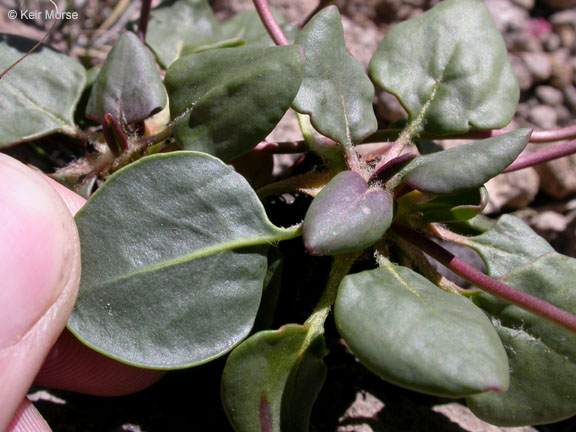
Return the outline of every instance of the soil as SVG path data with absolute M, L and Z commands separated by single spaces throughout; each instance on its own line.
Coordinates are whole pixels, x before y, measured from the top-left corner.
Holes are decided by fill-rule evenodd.
M 373 432 L 494 432 L 503 430 L 521 432 L 566 432 L 576 430 L 576 420 L 571 419 L 551 425 L 520 428 L 498 428 L 477 420 L 460 401 L 446 400 L 408 391 L 381 381 L 360 365 L 335 338 L 326 361 L 329 371 L 327 381 L 314 408 L 310 431 Z M 222 359 L 193 369 L 173 372 L 145 391 L 125 397 L 103 398 L 33 387 L 29 395 L 55 431 L 101 432 L 106 431 L 156 432 L 171 431 L 232 431 L 221 408 L 218 391 L 221 370 L 224 363 Z M 505 38 L 522 90 L 521 101 L 514 124 L 539 128 L 555 128 L 576 124 L 576 8 L 573 0 L 485 0 Z M 496 217 L 502 210 L 511 210 L 529 222 L 561 252 L 576 257 L 575 237 L 576 229 L 576 158 L 567 158 L 561 167 L 553 164 L 489 186 L 492 199 L 490 210 Z M 79 11 L 80 18 L 59 26 L 47 42 L 89 66 L 101 63 L 114 40 L 127 23 L 138 15 L 138 1 L 117 13 L 115 20 L 105 21 L 113 13 L 118 3 L 110 0 L 73 0 L 67 2 L 70 11 Z M 349 51 L 365 66 L 388 28 L 399 21 L 419 14 L 435 4 L 437 0 L 337 0 L 344 22 Z M 0 0 L 0 31 L 39 39 L 50 23 L 31 20 L 7 20 L 7 11 L 18 7 L 18 1 Z M 299 287 L 296 294 L 290 293 L 290 299 L 317 295 L 312 278 L 299 279 L 301 264 L 290 259 L 290 249 L 302 246 L 295 240 L 282 246 L 287 257 L 284 286 Z M 316 7 L 317 1 L 270 0 L 289 20 L 300 21 Z M 406 115 L 393 97 L 379 94 L 376 105 L 380 123 L 386 125 Z M 212 0 L 212 4 L 221 20 L 238 10 L 251 7 L 251 0 Z M 288 119 L 276 139 L 292 139 L 297 132 Z M 310 276 L 326 263 L 306 264 Z M 27 5 L 29 9 L 41 9 L 44 2 L 30 0 Z M 298 196 L 294 205 L 307 206 L 306 199 Z M 286 298 L 285 308 L 296 307 Z M 329 324 L 328 331 L 334 335 L 335 331 Z M 560 170 L 563 176 L 553 175 Z

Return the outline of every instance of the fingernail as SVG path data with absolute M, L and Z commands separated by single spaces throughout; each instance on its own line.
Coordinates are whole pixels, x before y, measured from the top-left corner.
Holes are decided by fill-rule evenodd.
M 18 162 L 0 153 L 0 349 L 8 347 L 19 341 L 47 310 L 53 303 L 60 293 L 68 274 L 65 267 L 67 252 L 65 223 L 67 219 L 62 216 L 67 209 L 58 196 L 39 175 Z

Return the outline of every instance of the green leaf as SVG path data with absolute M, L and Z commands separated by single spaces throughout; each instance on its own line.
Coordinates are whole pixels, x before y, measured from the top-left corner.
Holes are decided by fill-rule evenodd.
M 248 46 L 236 48 L 226 48 L 194 54 L 181 58 L 168 69 L 165 82 L 169 94 L 171 116 L 180 119 L 174 133 L 177 140 L 185 149 L 207 152 L 228 161 L 248 152 L 269 134 L 287 110 L 299 88 L 304 70 L 304 59 L 299 47 L 271 47 Z
M 504 391 L 508 386 L 509 375 L 506 354 L 494 328 L 485 314 L 469 300 L 461 296 L 443 291 L 412 270 L 389 263 L 377 269 L 346 276 L 340 286 L 335 306 L 335 319 L 339 332 L 351 350 L 365 366 L 385 380 L 410 389 L 439 396 L 458 397 L 491 390 Z
M 418 212 L 422 214 L 422 221 L 427 223 L 432 222 L 457 222 L 469 220 L 482 212 L 489 200 L 488 193 L 485 187 L 481 187 L 477 189 L 468 190 L 454 194 L 435 196 L 431 199 L 417 191 L 414 191 L 402 197 L 397 201 L 399 209 L 399 213 L 407 214 Z
M 467 242 L 475 251 L 479 253 L 486 265 L 489 275 L 496 279 L 500 279 L 516 268 L 530 263 L 540 256 L 555 251 L 550 245 L 519 218 L 509 215 L 503 215 L 492 229 L 478 236 L 467 238 Z
M 239 12 L 222 24 L 221 28 L 222 38 L 227 39 L 235 39 L 246 45 L 252 44 L 274 46 L 275 44 L 268 33 L 255 9 L 250 9 Z M 295 40 L 299 28 L 296 25 L 286 24 L 282 15 L 272 8 L 273 14 L 290 42 Z
M 73 132 L 75 128 L 73 117 L 75 108 L 82 92 L 87 75 L 83 67 L 66 56 L 45 45 L 41 46 L 10 71 L 0 81 L 0 110 L 2 114 L 0 121 L 0 148 L 23 141 L 28 141 L 57 132 Z M 37 42 L 14 35 L 0 34 L 0 73 L 4 71 L 28 52 Z
M 276 331 L 263 331 L 252 336 L 231 352 L 223 372 L 221 392 L 223 404 L 228 418 L 237 432 L 279 432 L 283 431 L 298 432 L 308 432 L 308 424 L 312 407 L 326 377 L 326 368 L 322 360 L 326 353 L 323 336 L 318 336 L 309 341 L 309 330 L 302 326 L 289 324 Z
M 514 161 L 527 145 L 531 133 L 531 129 L 519 129 L 508 133 L 491 138 L 452 148 L 444 151 L 428 154 L 415 159 L 403 169 L 403 182 L 420 191 L 435 194 L 448 194 L 478 188 L 501 172 Z
M 358 173 L 350 171 L 343 171 L 334 177 L 320 192 L 314 199 L 305 216 L 303 224 L 303 238 L 306 249 L 311 255 L 331 255 L 348 253 L 366 248 L 374 244 L 388 229 L 392 223 L 394 206 L 391 194 L 387 191 L 379 188 L 370 188 L 367 183 Z
M 314 16 L 299 34 L 295 43 L 305 48 L 306 60 L 306 71 L 302 85 L 293 103 L 294 109 L 301 113 L 310 115 L 314 128 L 322 134 L 348 146 L 359 143 L 377 130 L 377 122 L 372 105 L 375 92 L 374 87 L 359 62 L 347 53 L 340 15 L 335 5 L 324 9 Z
M 118 38 L 100 71 L 91 91 L 86 110 L 86 117 L 103 124 L 105 114 L 110 113 L 123 124 L 130 124 L 141 121 L 162 110 L 167 102 L 166 92 L 154 61 L 151 54 L 134 33 L 125 32 Z
M 169 0 L 164 2 L 159 6 L 151 11 L 146 37 L 146 42 L 155 54 L 162 67 L 167 68 L 182 55 L 182 51 L 186 47 L 191 48 L 211 44 L 221 39 L 219 25 L 209 5 L 206 0 Z
M 218 160 L 208 155 L 191 152 L 174 152 L 144 158 L 115 173 L 92 197 L 76 217 L 82 248 L 82 279 L 77 303 L 68 324 L 71 331 L 90 347 L 122 362 L 142 367 L 164 369 L 182 368 L 204 363 L 229 351 L 250 332 L 257 312 L 266 274 L 267 244 L 295 235 L 294 231 L 277 228 L 269 222 L 257 197 L 244 178 Z
M 576 335 L 518 307 L 492 300 L 487 294 L 475 300 L 492 314 L 494 323 L 507 351 L 510 362 L 511 382 L 507 392 L 500 394 L 488 394 L 473 396 L 467 400 L 469 406 L 477 416 L 491 423 L 506 426 L 533 425 L 554 422 L 576 415 Z M 528 264 L 516 268 L 504 278 L 504 282 L 515 288 L 533 295 L 572 313 L 576 313 L 576 291 L 574 284 L 576 277 L 576 260 L 553 252 L 541 256 Z
M 513 118 L 519 98 L 519 88 L 508 59 L 506 46 L 486 7 L 478 0 L 445 0 L 424 14 L 394 26 L 385 36 L 370 63 L 370 75 L 379 86 L 396 96 L 408 113 L 409 119 L 417 129 L 437 134 L 466 133 L 471 127 L 479 129 L 497 129 L 506 126 Z

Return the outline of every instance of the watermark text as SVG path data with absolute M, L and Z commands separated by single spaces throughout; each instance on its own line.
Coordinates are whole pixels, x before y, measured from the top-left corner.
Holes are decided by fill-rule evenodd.
M 65 11 L 63 12 L 52 9 L 53 10 L 19 10 L 21 11 L 13 10 L 8 10 L 8 18 L 12 20 L 16 19 L 25 20 L 37 20 L 41 19 L 46 20 L 74 20 L 79 18 L 78 12 Z

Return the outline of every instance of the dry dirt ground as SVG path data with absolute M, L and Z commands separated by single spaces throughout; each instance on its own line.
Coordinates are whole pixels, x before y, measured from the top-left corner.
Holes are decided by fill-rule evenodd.
M 540 129 L 550 129 L 576 124 L 576 0 L 485 0 L 505 38 L 522 91 L 521 101 L 515 123 Z M 458 401 L 444 400 L 407 391 L 382 382 L 364 369 L 339 345 L 334 345 L 327 359 L 330 374 L 313 413 L 311 431 L 368 432 L 495 432 L 503 430 L 522 432 L 544 431 L 565 432 L 576 430 L 576 421 L 570 420 L 552 425 L 509 429 L 492 426 L 478 420 Z M 149 431 L 231 431 L 220 407 L 218 391 L 222 360 L 191 370 L 174 372 L 146 391 L 120 398 L 99 398 L 33 387 L 30 394 L 55 431 Z M 489 211 L 496 215 L 503 209 L 514 211 L 550 240 L 560 252 L 576 257 L 576 155 L 538 167 L 504 176 L 489 183 L 491 199 Z M 70 10 L 79 12 L 80 19 L 60 26 L 48 42 L 89 65 L 100 63 L 120 31 L 138 14 L 139 2 L 82 0 L 66 1 Z M 421 13 L 438 0 L 336 0 L 341 12 L 349 51 L 365 66 L 388 28 L 399 21 Z M 0 31 L 40 39 L 49 23 L 7 19 L 7 10 L 22 7 L 22 1 L 0 0 Z M 281 11 L 289 21 L 300 22 L 317 6 L 317 0 L 270 0 L 271 4 Z M 405 113 L 393 97 L 380 93 L 374 103 L 383 126 L 403 117 Z M 211 3 L 222 20 L 239 10 L 252 7 L 251 0 L 212 0 Z M 293 122 L 288 118 L 274 135 L 275 139 L 290 139 L 299 137 Z M 23 1 L 27 9 L 42 8 L 46 1 Z

